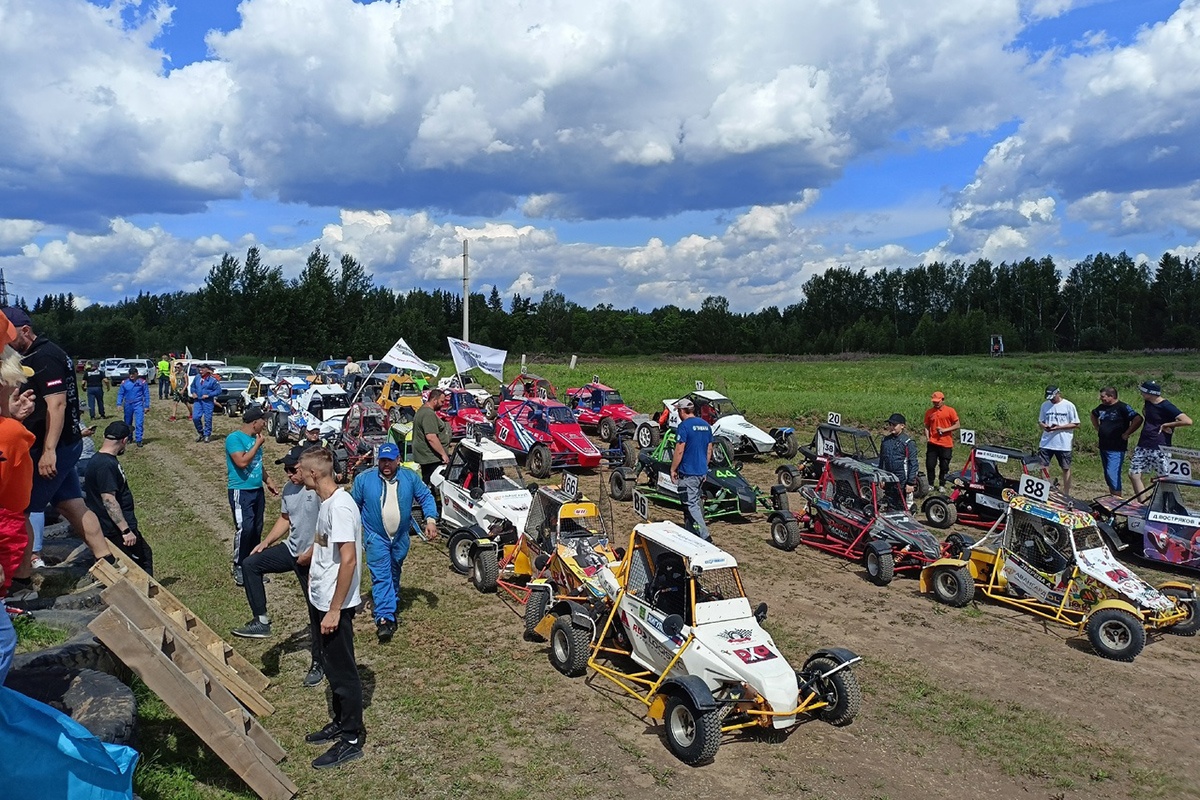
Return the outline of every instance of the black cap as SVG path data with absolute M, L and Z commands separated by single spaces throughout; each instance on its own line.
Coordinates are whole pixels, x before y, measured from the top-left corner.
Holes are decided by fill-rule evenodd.
M 906 419 L 903 414 L 897 413 L 893 413 L 885 422 L 890 425 L 901 424 L 906 424 Z
M 1049 400 L 1053 398 L 1053 397 L 1061 391 L 1057 385 L 1051 385 L 1046 387 L 1045 394 L 1045 399 Z
M 303 452 L 308 449 L 306 446 L 298 445 L 291 448 L 282 458 L 276 459 L 275 463 L 290 467 L 297 465 Z
M 117 441 L 130 438 L 132 435 L 132 431 L 129 425 L 122 421 L 117 420 L 111 423 L 105 428 L 104 439 Z
M 243 415 L 243 423 L 250 423 L 265 418 L 265 413 L 261 406 L 256 403 L 248 406 Z
M 1150 380 L 1148 380 L 1139 385 L 1139 391 L 1144 394 L 1155 396 L 1160 396 L 1162 393 L 1161 385 L 1157 382 Z
M 15 327 L 31 326 L 32 322 L 29 316 L 23 309 L 13 306 L 3 308 L 3 313 L 13 325 Z

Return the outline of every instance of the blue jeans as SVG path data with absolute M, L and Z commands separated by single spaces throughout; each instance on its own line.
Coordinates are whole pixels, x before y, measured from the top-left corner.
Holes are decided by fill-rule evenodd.
M 1099 450 L 1103 466 L 1104 476 L 1109 491 L 1118 495 L 1122 490 L 1122 483 L 1121 474 L 1126 454 L 1124 450 L 1117 451 L 1105 450 Z
M 364 530 L 364 542 L 365 556 L 371 577 L 375 620 L 396 621 L 403 562 L 410 548 L 411 540 L 407 526 L 401 526 L 401 533 L 390 539 L 385 534 L 368 529 Z
M 17 636 L 9 615 L 2 600 L 0 600 L 0 686 L 4 682 L 11 666 L 17 643 Z
M 212 432 L 212 420 L 214 409 L 214 404 L 212 400 L 197 400 L 193 405 L 193 411 L 192 416 L 195 427 L 199 435 L 210 436 Z
M 134 442 L 141 443 L 143 439 L 145 407 L 139 405 L 133 406 L 127 403 L 124 407 L 124 419 L 125 423 L 133 428 L 134 434 Z
M 102 417 L 105 416 L 104 398 L 104 391 L 102 387 L 88 387 L 87 392 L 89 418 L 94 420 L 97 415 Z
M 684 526 L 704 540 L 712 540 L 703 516 L 703 505 L 702 484 L 705 476 L 697 475 L 684 475 L 680 474 L 678 484 L 683 501 L 683 508 Z

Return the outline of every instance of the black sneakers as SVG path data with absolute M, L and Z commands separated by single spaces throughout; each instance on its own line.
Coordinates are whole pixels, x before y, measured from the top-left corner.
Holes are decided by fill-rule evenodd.
M 341 735 L 342 731 L 340 725 L 336 722 L 330 722 L 320 730 L 306 735 L 305 742 L 312 744 L 323 744 L 335 740 Z
M 397 623 L 390 620 L 382 619 L 377 622 L 377 636 L 380 643 L 387 643 L 391 641 L 397 629 Z
M 363 736 L 360 734 L 352 738 L 341 738 L 324 754 L 313 761 L 312 766 L 316 769 L 324 769 L 337 767 L 363 756 Z
M 313 688 L 321 684 L 324 679 L 324 673 L 321 665 L 314 663 L 303 680 L 301 685 L 306 688 Z
M 197 443 L 201 443 L 205 437 L 201 434 L 196 437 L 195 442 Z

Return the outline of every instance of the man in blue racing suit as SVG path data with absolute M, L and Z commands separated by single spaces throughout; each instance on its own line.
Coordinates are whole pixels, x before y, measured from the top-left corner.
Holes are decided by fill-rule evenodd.
M 195 442 L 209 442 L 211 437 L 214 406 L 216 399 L 222 392 L 222 387 L 212 373 L 212 368 L 208 365 L 200 365 L 199 374 L 192 380 L 189 391 L 193 401 L 192 418 L 198 434 Z
M 139 448 L 143 446 L 144 420 L 145 413 L 150 407 L 150 395 L 149 386 L 145 378 L 140 376 L 137 368 L 131 368 L 126 380 L 122 382 L 118 389 L 116 404 L 118 408 L 123 408 L 125 424 L 132 427 L 136 444 Z

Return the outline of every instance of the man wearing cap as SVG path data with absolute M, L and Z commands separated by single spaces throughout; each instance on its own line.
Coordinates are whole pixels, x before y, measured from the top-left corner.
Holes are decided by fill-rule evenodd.
M 199 374 L 193 379 L 189 390 L 193 401 L 192 418 L 198 435 L 195 442 L 209 442 L 211 438 L 213 412 L 216 398 L 220 396 L 222 389 L 221 385 L 213 375 L 211 366 L 202 363 L 199 368 Z
M 134 498 L 118 459 L 125 452 L 132 433 L 129 424 L 114 420 L 105 430 L 103 442 L 98 452 L 90 459 L 84 481 L 85 500 L 88 507 L 98 518 L 105 538 L 120 549 L 149 574 L 153 576 L 153 557 L 151 548 L 140 532 L 134 509 Z
M 297 445 L 274 463 L 282 465 L 289 478 L 282 491 L 280 516 L 265 539 L 255 546 L 243 564 L 243 580 L 247 598 L 253 617 L 246 626 L 232 631 L 233 635 L 244 638 L 267 638 L 271 633 L 263 575 L 291 572 L 296 574 L 308 608 L 311 633 L 311 666 L 302 683 L 306 687 L 318 686 L 324 678 L 321 654 L 320 613 L 308 600 L 308 587 L 311 552 L 321 502 L 314 491 L 305 487 L 297 467 L 306 445 Z
M 389 642 L 396 631 L 402 567 L 410 547 L 411 512 L 414 502 L 419 503 L 425 516 L 425 537 L 432 541 L 438 537 L 437 508 L 430 490 L 414 471 L 399 468 L 399 448 L 391 442 L 378 446 L 377 466 L 356 475 L 350 494 L 360 510 L 367 564 L 371 575 L 374 612 L 378 638 L 381 643 Z
M 1174 430 L 1180 427 L 1192 426 L 1193 422 L 1189 417 L 1163 396 L 1161 385 L 1154 381 L 1148 380 L 1139 385 L 1139 389 L 1145 402 L 1142 416 L 1145 421 L 1131 460 L 1130 479 L 1135 494 L 1144 491 L 1143 473 L 1153 470 L 1158 474 L 1166 474 L 1166 448 L 1170 447 Z
M 86 390 L 90 420 L 94 420 L 98 415 L 102 418 L 107 418 L 104 403 L 104 393 L 110 383 L 103 370 L 89 361 L 85 363 L 83 378 Z
M 160 400 L 168 399 L 170 392 L 170 362 L 168 356 L 163 354 L 156 366 L 157 370 L 158 395 Z
M 110 545 L 103 535 L 98 518 L 86 505 L 75 466 L 82 452 L 78 390 L 73 363 L 63 350 L 45 337 L 35 335 L 29 315 L 21 308 L 9 307 L 3 311 L 16 333 L 11 346 L 23 355 L 24 366 L 34 371 L 28 382 L 33 391 L 34 409 L 24 420 L 25 427 L 36 437 L 30 453 L 36 468 L 27 512 L 43 511 L 47 505 L 55 505 L 77 535 L 81 534 L 96 558 L 112 559 Z
M 888 432 L 881 440 L 879 450 L 879 467 L 896 475 L 904 489 L 904 498 L 900 497 L 899 489 L 889 483 L 888 490 L 894 493 L 891 498 L 899 509 L 911 508 L 913 495 L 918 483 L 919 468 L 916 443 L 905 433 L 906 419 L 901 413 L 893 413 L 885 422 Z
M 704 541 L 711 541 L 711 536 L 704 519 L 703 508 L 702 485 L 712 459 L 712 429 L 706 421 L 694 415 L 694 407 L 691 399 L 683 398 L 674 404 L 679 414 L 680 422 L 676 429 L 676 443 L 673 453 L 671 468 L 671 479 L 679 488 L 683 501 L 683 525 Z
M 1042 430 L 1039 446 L 1039 456 L 1043 465 L 1049 468 L 1052 460 L 1057 460 L 1063 474 L 1063 494 L 1069 497 L 1071 489 L 1071 475 L 1072 453 L 1074 430 L 1079 427 L 1080 421 L 1075 405 L 1063 398 L 1059 389 L 1055 384 L 1046 388 L 1045 399 L 1039 412 L 1039 424 Z
M 132 427 L 136 444 L 139 448 L 143 446 L 144 416 L 150 405 L 150 392 L 148 384 L 145 378 L 139 375 L 139 370 L 135 367 L 131 367 L 127 379 L 123 381 L 118 390 L 116 402 L 117 408 L 124 408 L 124 421 L 126 425 Z
M 947 473 L 951 462 L 954 442 L 953 431 L 960 429 L 960 421 L 955 409 L 945 404 L 945 395 L 940 391 L 934 391 L 931 396 L 932 407 L 925 412 L 924 425 L 927 442 L 926 459 L 926 471 L 930 483 L 935 484 L 935 469 L 937 473 L 936 485 L 944 492 Z
M 232 570 L 236 585 L 243 586 L 243 563 L 262 538 L 265 505 L 264 486 L 276 497 L 279 493 L 269 475 L 264 472 L 262 465 L 265 419 L 265 413 L 259 405 L 253 404 L 246 409 L 240 429 L 229 434 L 225 441 L 228 498 L 235 524 Z

